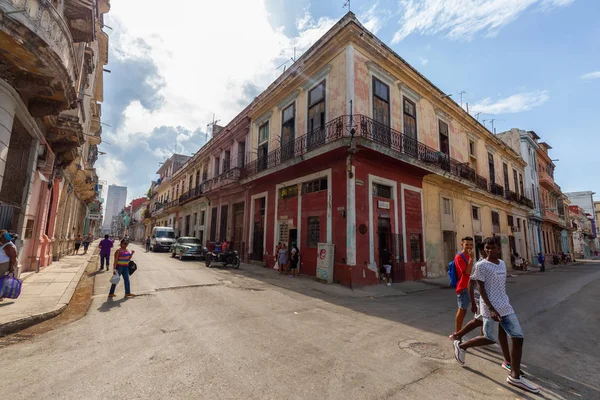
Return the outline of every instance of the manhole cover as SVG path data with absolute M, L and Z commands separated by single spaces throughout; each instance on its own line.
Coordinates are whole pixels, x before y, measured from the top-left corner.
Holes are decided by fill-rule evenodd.
M 444 349 L 435 343 L 418 341 L 416 340 L 406 340 L 399 343 L 401 349 L 414 356 L 434 361 L 443 362 L 453 362 L 453 355 L 451 349 Z

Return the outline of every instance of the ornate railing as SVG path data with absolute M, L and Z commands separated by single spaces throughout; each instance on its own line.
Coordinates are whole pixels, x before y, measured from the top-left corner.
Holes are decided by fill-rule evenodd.
M 183 204 L 201 197 L 204 192 L 204 186 L 203 184 L 199 184 L 199 185 L 186 192 L 179 197 L 179 204 Z
M 223 173 L 207 181 L 203 185 L 203 191 L 206 192 L 212 191 L 228 185 L 241 179 L 242 169 L 238 167 L 234 167 Z
M 306 153 L 341 138 L 348 133 L 344 128 L 350 128 L 351 117 L 347 116 L 341 116 L 331 121 L 322 127 L 308 132 L 304 135 L 288 143 L 284 143 L 278 148 L 265 155 L 259 155 L 256 159 L 251 161 L 246 164 L 243 170 L 243 177 L 247 178 L 279 165 L 283 162 Z
M 490 187 L 489 189 L 490 193 L 503 197 L 504 197 L 504 187 L 500 185 L 493 182 L 490 183 Z
M 165 210 L 165 211 L 179 205 L 180 203 L 180 201 L 178 197 L 177 199 L 176 199 L 172 201 L 167 203 L 164 208 Z

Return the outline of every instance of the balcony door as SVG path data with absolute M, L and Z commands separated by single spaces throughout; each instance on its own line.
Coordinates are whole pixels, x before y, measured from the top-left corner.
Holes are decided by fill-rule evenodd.
M 283 161 L 294 157 L 295 149 L 295 104 L 293 103 L 282 111 L 281 145 L 281 160 Z
M 269 130 L 269 123 L 268 121 L 259 127 L 259 131 L 257 155 L 257 166 L 259 172 L 266 169 L 268 165 L 268 152 Z
M 493 154 L 489 153 L 488 154 L 488 160 L 489 172 L 489 176 L 490 184 L 494 184 L 495 182 L 495 172 L 494 159 Z
M 391 125 L 390 118 L 390 91 L 388 86 L 373 76 L 372 86 L 373 90 L 373 97 L 372 101 L 373 105 L 373 118 L 374 122 L 372 131 L 373 139 L 377 143 L 389 146 L 391 142 L 391 134 L 390 129 Z
M 415 103 L 405 97 L 403 100 L 403 152 L 416 157 L 418 153 L 417 138 L 417 130 L 416 107 Z
M 326 82 L 324 80 L 308 92 L 308 124 L 307 141 L 306 146 L 309 151 L 325 143 L 326 139 L 325 123 L 326 109 Z
M 442 168 L 448 171 L 450 170 L 450 155 L 449 132 L 449 127 L 447 123 L 438 119 L 439 135 L 440 162 Z

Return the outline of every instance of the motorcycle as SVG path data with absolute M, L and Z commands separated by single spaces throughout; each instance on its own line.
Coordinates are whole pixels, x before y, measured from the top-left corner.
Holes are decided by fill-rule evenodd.
M 206 265 L 209 269 L 213 263 L 220 263 L 224 266 L 228 266 L 231 265 L 234 269 L 238 269 L 241 263 L 239 255 L 237 250 L 227 250 L 224 252 L 220 252 L 216 251 L 216 246 L 209 246 L 209 250 L 206 254 Z

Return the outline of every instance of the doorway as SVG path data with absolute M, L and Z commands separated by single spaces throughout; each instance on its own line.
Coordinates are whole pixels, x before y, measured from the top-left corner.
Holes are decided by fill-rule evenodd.
M 297 246 L 297 229 L 289 229 L 289 239 L 288 248 L 291 249 L 292 244 L 295 243 L 296 243 Z

